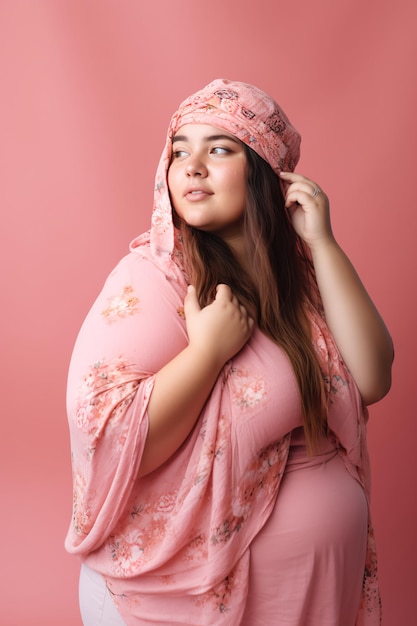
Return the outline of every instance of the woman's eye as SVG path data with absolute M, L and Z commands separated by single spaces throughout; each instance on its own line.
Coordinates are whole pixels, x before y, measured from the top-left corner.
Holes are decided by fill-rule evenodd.
M 186 156 L 188 153 L 184 150 L 178 149 L 174 151 L 173 152 L 173 158 L 178 158 Z
M 229 149 L 225 147 L 217 146 L 212 149 L 212 152 L 215 154 L 227 154 L 231 151 Z

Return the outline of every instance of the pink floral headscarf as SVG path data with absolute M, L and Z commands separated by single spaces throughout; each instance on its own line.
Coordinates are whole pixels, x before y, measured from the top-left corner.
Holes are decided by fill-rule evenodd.
M 217 79 L 182 102 L 170 120 L 165 147 L 157 169 L 151 230 L 149 234 L 153 259 L 168 275 L 173 273 L 172 253 L 178 250 L 172 219 L 172 209 L 168 190 L 167 175 L 172 153 L 172 138 L 183 125 L 193 123 L 209 124 L 225 130 L 235 136 L 268 162 L 277 175 L 280 171 L 293 171 L 299 159 L 301 137 L 279 105 L 269 96 L 257 87 L 244 83 L 221 79 Z M 136 241 L 134 246 L 145 242 L 143 237 Z
M 300 136 L 278 104 L 269 96 L 258 88 L 246 83 L 217 79 L 181 103 L 177 112 L 172 116 L 168 132 L 169 142 L 181 126 L 192 123 L 210 124 L 228 131 L 254 150 L 278 173 L 284 170 L 293 170 L 299 158 Z

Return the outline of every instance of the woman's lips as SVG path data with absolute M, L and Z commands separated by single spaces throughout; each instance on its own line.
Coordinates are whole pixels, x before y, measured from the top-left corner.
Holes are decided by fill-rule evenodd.
M 187 200 L 192 201 L 198 201 L 204 199 L 213 194 L 209 191 L 205 189 L 193 189 L 186 191 L 185 196 Z

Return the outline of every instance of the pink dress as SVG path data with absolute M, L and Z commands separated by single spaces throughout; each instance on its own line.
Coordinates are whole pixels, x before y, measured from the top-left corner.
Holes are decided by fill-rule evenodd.
M 182 306 L 186 284 L 178 267 L 167 275 L 155 262 L 143 236 L 113 271 L 82 326 L 71 361 L 68 382 L 68 412 L 72 451 L 74 494 L 73 517 L 65 547 L 102 575 L 124 621 L 130 626 L 145 624 L 229 626 L 275 624 L 328 626 L 372 625 L 380 623 L 375 553 L 368 509 L 369 473 L 365 434 L 365 417 L 358 392 L 321 318 L 312 312 L 313 338 L 329 388 L 329 438 L 323 441 L 322 456 L 305 465 L 305 451 L 302 443 L 299 393 L 291 367 L 281 349 L 257 330 L 242 351 L 226 364 L 192 433 L 175 455 L 158 470 L 138 480 L 137 475 L 148 425 L 147 406 L 156 372 L 188 343 Z
M 323 439 L 319 453 L 312 458 L 307 456 L 303 429 L 295 429 L 292 434 L 290 451 L 277 502 L 269 519 L 251 545 L 248 602 L 241 626 L 271 626 L 275 624 L 290 626 L 355 626 L 359 608 L 365 562 L 368 512 L 365 494 L 360 484 L 349 475 L 336 449 L 327 439 Z

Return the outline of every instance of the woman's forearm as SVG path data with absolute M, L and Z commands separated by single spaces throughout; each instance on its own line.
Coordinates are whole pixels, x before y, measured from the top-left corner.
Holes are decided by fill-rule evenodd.
M 391 384 L 391 368 L 393 357 L 393 344 L 388 330 L 349 259 L 334 239 L 330 239 L 311 249 L 312 256 L 327 322 L 341 353 L 357 384 L 365 404 L 370 404 L 379 400 L 388 392 Z
M 169 363 L 157 373 L 148 408 L 149 429 L 141 464 L 139 475 L 145 475 L 161 465 L 178 449 L 188 436 L 195 424 L 214 385 L 223 365 L 210 358 L 205 354 L 200 354 L 193 347 L 189 345 Z
M 145 475 L 161 465 L 182 445 L 194 426 L 224 364 L 241 349 L 250 337 L 254 324 L 247 312 L 239 303 L 227 285 L 219 285 L 217 291 L 215 300 L 208 306 L 200 308 L 194 288 L 190 287 L 184 303 L 184 307 L 189 341 L 189 345 L 155 374 L 154 387 L 148 404 L 148 417 L 149 427 L 140 469 L 139 475 Z

